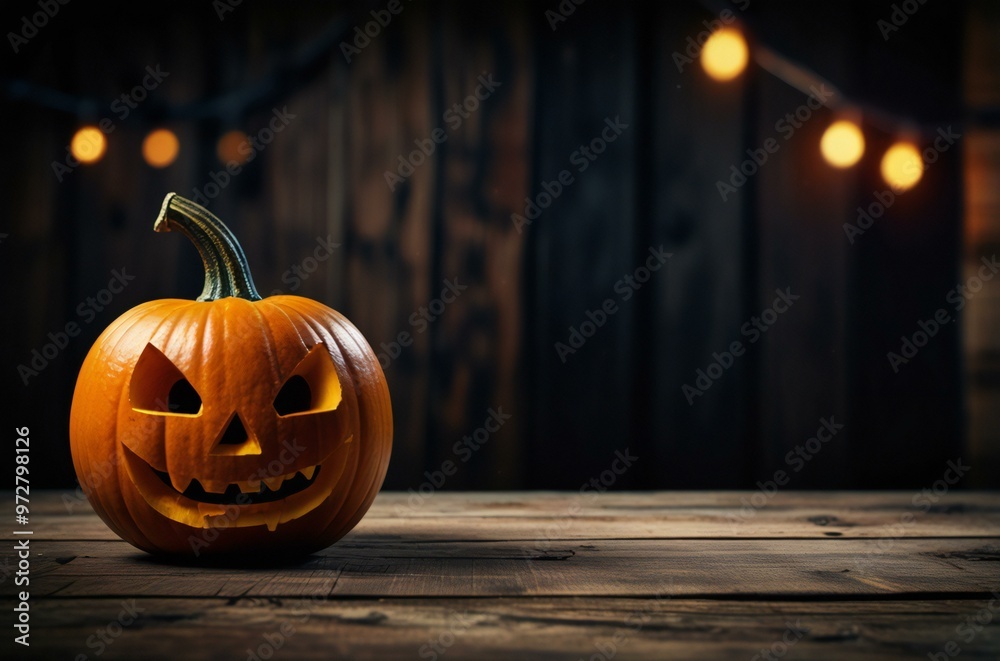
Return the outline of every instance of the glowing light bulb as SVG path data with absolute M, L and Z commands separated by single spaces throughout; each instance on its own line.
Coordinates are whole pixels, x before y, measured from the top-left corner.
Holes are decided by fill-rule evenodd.
M 179 152 L 179 141 L 177 137 L 172 131 L 165 129 L 158 129 L 149 133 L 143 141 L 142 152 L 146 163 L 155 168 L 164 168 L 175 161 Z
M 105 136 L 96 126 L 83 126 L 75 133 L 70 144 L 72 156 L 82 163 L 89 164 L 99 161 L 105 153 L 107 145 Z
M 896 190 L 905 190 L 911 188 L 922 178 L 923 166 L 920 150 L 913 144 L 908 142 L 898 142 L 890 147 L 883 157 L 881 164 L 881 173 L 886 182 Z
M 828 163 L 838 168 L 846 168 L 852 166 L 858 162 L 864 153 L 865 145 L 864 137 L 858 125 L 848 120 L 839 120 L 830 125 L 822 136 L 820 146 L 821 153 Z
M 732 28 L 722 28 L 713 33 L 704 44 L 701 54 L 701 64 L 710 77 L 719 81 L 727 81 L 734 78 L 744 71 L 748 63 L 749 55 L 747 43 L 741 32 Z
M 239 130 L 231 130 L 220 137 L 217 146 L 217 155 L 220 161 L 224 163 L 234 162 L 238 165 L 244 164 L 251 152 L 247 135 L 243 132 Z M 243 147 L 244 144 L 248 146 Z

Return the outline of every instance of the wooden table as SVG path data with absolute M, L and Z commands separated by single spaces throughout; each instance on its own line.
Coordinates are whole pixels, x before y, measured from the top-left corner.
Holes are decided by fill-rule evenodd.
M 950 658 L 959 649 L 962 659 L 1000 659 L 1000 494 L 956 492 L 914 506 L 912 493 L 810 493 L 658 492 L 591 495 L 559 493 L 439 493 L 411 506 L 405 493 L 383 493 L 357 529 L 337 544 L 295 566 L 267 569 L 179 566 L 159 561 L 118 540 L 86 505 L 60 492 L 32 496 L 31 659 L 396 659 L 528 658 L 609 659 L 646 658 L 801 659 Z M 10 573 L 16 563 L 7 544 L 0 573 L 5 604 L 16 591 Z M 13 646 L 8 623 L 2 649 Z

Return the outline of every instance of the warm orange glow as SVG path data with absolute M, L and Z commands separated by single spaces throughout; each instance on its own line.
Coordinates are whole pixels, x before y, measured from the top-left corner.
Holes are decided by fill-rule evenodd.
M 749 53 L 746 41 L 741 32 L 731 28 L 723 28 L 713 33 L 705 43 L 701 55 L 702 66 L 713 79 L 720 81 L 727 81 L 734 78 L 744 71 L 748 63 Z
M 858 162 L 864 153 L 865 145 L 864 137 L 858 125 L 848 120 L 839 120 L 830 125 L 824 133 L 821 139 L 820 148 L 823 156 L 833 167 L 844 168 L 852 166 Z
M 90 164 L 99 161 L 103 156 L 106 150 L 107 145 L 105 136 L 98 128 L 91 126 L 86 126 L 79 129 L 74 135 L 71 141 L 70 147 L 73 157 L 82 163 Z
M 899 142 L 890 147 L 886 152 L 881 163 L 881 171 L 885 181 L 896 190 L 905 190 L 911 188 L 919 181 L 922 176 L 923 166 L 920 151 L 913 143 Z
M 158 129 L 149 133 L 144 140 L 142 150 L 145 161 L 154 168 L 163 168 L 174 162 L 179 152 L 179 142 L 177 137 L 172 131 L 165 129 Z
M 239 130 L 231 130 L 223 135 L 219 140 L 217 146 L 217 153 L 219 160 L 225 163 L 234 162 L 239 165 L 243 164 L 251 153 L 247 135 L 243 132 Z

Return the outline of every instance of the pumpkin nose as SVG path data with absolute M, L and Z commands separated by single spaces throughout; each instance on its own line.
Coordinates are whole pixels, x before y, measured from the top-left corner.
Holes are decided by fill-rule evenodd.
M 261 454 L 259 442 L 247 432 L 246 428 L 238 413 L 234 413 L 212 450 L 212 454 L 223 455 L 240 455 Z

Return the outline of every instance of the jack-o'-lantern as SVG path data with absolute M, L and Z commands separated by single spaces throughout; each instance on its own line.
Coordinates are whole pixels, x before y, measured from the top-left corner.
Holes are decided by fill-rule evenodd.
M 262 299 L 255 289 L 244 254 L 232 233 L 217 217 L 198 205 L 173 194 L 167 196 L 153 229 L 183 232 L 198 248 L 206 270 L 205 288 L 197 301 L 169 299 L 147 302 L 126 312 L 102 333 L 83 363 L 72 401 L 70 436 L 74 465 L 81 485 L 97 513 L 123 539 L 148 552 L 190 555 L 235 553 L 260 557 L 311 552 L 332 544 L 359 522 L 377 494 L 386 473 L 391 446 L 392 422 L 388 389 L 377 358 L 359 331 L 344 316 L 320 303 L 299 296 L 279 295 Z

